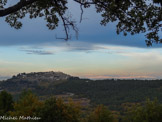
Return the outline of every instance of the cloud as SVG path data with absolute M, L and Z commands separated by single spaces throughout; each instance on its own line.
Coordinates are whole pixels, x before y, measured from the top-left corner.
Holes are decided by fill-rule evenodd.
M 77 41 L 71 41 L 67 42 L 57 42 L 53 45 L 48 44 L 42 45 L 34 46 L 34 49 L 46 49 L 50 50 L 49 49 L 55 52 L 69 52 L 67 51 L 72 52 L 88 52 L 95 51 L 103 49 L 105 49 L 105 47 L 98 45 L 97 45 L 94 43 L 85 42 Z M 29 45 L 28 47 L 26 46 L 27 47 L 23 46 L 26 48 L 32 48 L 33 50 L 33 46 L 30 47 Z
M 24 50 L 21 51 L 25 51 L 27 54 L 31 54 L 42 55 L 53 55 L 54 53 L 49 51 L 41 50 L 33 50 L 28 49 Z
M 42 45 L 26 46 L 21 46 L 20 50 L 23 51 L 27 52 L 29 54 L 38 54 L 42 55 L 49 54 L 53 54 L 53 52 L 57 53 L 62 52 L 86 52 L 84 53 L 100 52 L 110 54 L 121 54 L 126 52 L 131 49 L 130 47 L 118 46 L 98 44 L 94 43 L 79 41 L 71 41 L 67 42 L 56 42 L 55 45 L 51 45 L 47 43 L 47 44 Z
M 161 62 L 162 60 L 162 54 L 160 52 L 162 51 L 157 52 L 159 51 L 155 51 L 151 50 L 150 51 L 148 50 L 145 52 L 132 52 L 122 53 L 121 55 L 129 57 L 135 59 L 137 61 L 151 62 L 151 61 L 155 62 L 156 61 Z
M 94 43 L 85 42 L 77 41 L 78 42 L 73 41 L 66 46 L 65 47 L 67 51 L 92 51 L 97 50 L 104 49 L 104 47 L 102 47 L 98 45 L 97 45 Z
M 147 73 L 145 72 L 150 73 L 155 73 L 155 71 L 157 75 L 158 71 L 160 73 L 162 73 L 161 66 L 162 68 L 162 63 L 161 65 L 162 59 L 162 52 L 161 54 L 162 50 L 160 49 L 147 50 L 141 49 L 136 49 L 134 50 L 130 50 L 129 52 L 121 53 L 120 55 L 125 57 L 126 58 L 122 58 L 126 60 L 122 62 L 125 67 L 127 67 L 127 69 L 132 70 L 136 72 Z

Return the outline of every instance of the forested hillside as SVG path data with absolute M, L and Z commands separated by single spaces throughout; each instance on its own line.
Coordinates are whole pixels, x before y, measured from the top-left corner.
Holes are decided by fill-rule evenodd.
M 71 79 L 66 82 L 64 82 L 55 86 L 50 86 L 48 91 L 50 92 L 48 93 L 58 94 L 65 93 L 63 92 L 68 92 L 76 94 L 80 97 L 85 97 L 89 99 L 90 99 L 92 104 L 102 104 L 107 105 L 112 107 L 110 108 L 115 108 L 116 105 L 119 105 L 126 102 L 140 102 L 144 101 L 149 98 L 149 99 L 153 99 L 157 98 L 158 100 L 162 102 L 162 81 L 160 80 L 98 80 L 94 81 L 86 79 Z
M 152 100 L 156 98 L 161 102 L 162 102 L 162 80 L 122 80 L 116 79 L 98 80 L 82 79 L 75 77 L 69 77 L 66 79 L 49 80 L 45 81 L 41 80 L 41 81 L 37 80 L 33 81 L 27 80 L 21 78 L 19 79 L 15 77 L 0 83 L 1 90 L 5 90 L 9 92 L 14 95 L 16 99 L 20 93 L 24 90 L 30 90 L 34 93 L 38 95 L 41 99 L 45 99 L 53 95 L 70 97 L 74 99 L 77 98 L 85 98 L 90 100 L 90 104 L 92 105 L 103 104 L 109 106 L 110 109 L 119 110 L 120 108 L 119 106 L 124 103 L 140 103 L 144 101 L 148 98 Z

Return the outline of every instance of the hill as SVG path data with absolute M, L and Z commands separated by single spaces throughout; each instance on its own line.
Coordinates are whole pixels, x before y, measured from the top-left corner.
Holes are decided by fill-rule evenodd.
M 56 72 L 50 71 L 52 72 L 39 72 L 25 73 L 21 73 L 16 76 L 14 76 L 10 79 L 6 80 L 8 81 L 10 80 L 11 82 L 11 80 L 15 82 L 17 81 L 24 80 L 30 81 L 33 82 L 37 81 L 39 82 L 43 82 L 41 81 L 45 82 L 49 82 L 48 81 L 52 82 L 53 81 L 66 80 L 71 77 L 73 76 L 71 76 L 61 72 Z
M 33 91 L 37 93 L 43 89 L 41 88 L 45 88 L 47 89 L 51 84 L 55 85 L 66 81 L 70 78 L 73 76 L 71 76 L 61 72 L 56 72 L 50 71 L 52 72 L 39 72 L 25 73 L 21 73 L 7 80 L 0 82 L 0 91 L 5 90 L 13 94 L 13 95 L 17 95 L 21 93 L 24 90 L 29 90 Z M 40 95 L 42 94 L 37 94 Z
M 85 98 L 90 100 L 90 104 L 93 105 L 98 104 L 102 104 L 106 105 L 110 107 L 110 109 L 121 109 L 117 106 L 121 106 L 121 104 L 126 103 L 136 103 L 145 101 L 147 98 L 152 99 L 157 98 L 161 103 L 162 101 L 162 80 L 135 80 L 131 79 L 127 80 L 119 80 L 121 79 L 115 80 L 113 79 L 101 80 L 79 79 L 81 78 L 71 76 L 60 72 L 39 72 L 41 73 L 18 74 L 17 76 L 13 76 L 12 78 L 2 82 L 0 85 L 1 90 L 5 90 L 10 92 L 11 93 L 16 96 L 25 89 L 29 89 L 42 98 L 45 99 L 50 96 L 53 95 L 65 97 L 72 97 L 73 99 L 80 98 Z

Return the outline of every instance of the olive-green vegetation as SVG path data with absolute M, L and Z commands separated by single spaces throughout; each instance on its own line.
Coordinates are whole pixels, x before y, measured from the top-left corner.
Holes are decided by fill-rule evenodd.
M 26 91 L 22 92 L 18 100 L 14 102 L 13 106 L 14 110 L 15 111 L 11 111 L 8 113 L 12 116 L 36 116 L 38 109 L 44 104 L 40 101 L 39 101 L 38 97 L 33 94 L 31 94 L 33 93 L 29 91 Z M 23 120 L 24 122 L 26 121 L 24 120 Z
M 93 112 L 87 117 L 87 122 L 112 122 L 114 118 L 113 118 L 112 114 L 105 106 L 101 105 L 100 105 L 98 106 L 97 106 Z
M 60 94 L 64 92 L 68 92 L 73 93 L 81 97 L 85 97 L 89 99 L 90 99 L 92 104 L 101 104 L 108 105 L 112 108 L 110 109 L 119 109 L 121 104 L 127 102 L 140 102 L 144 101 L 148 98 L 152 100 L 155 98 L 158 98 L 161 103 L 162 101 L 162 81 L 160 80 L 95 80 L 97 81 L 82 79 L 74 79 L 76 78 L 72 79 L 68 80 L 70 81 L 64 82 L 55 86 L 50 85 L 49 88 L 50 89 L 48 93 L 49 94 L 51 93 Z
M 0 85 L 1 89 L 6 90 L 10 92 L 14 95 L 14 98 L 20 94 L 24 89 L 29 89 L 34 93 L 39 96 L 41 96 L 47 98 L 50 96 L 56 95 L 60 95 L 68 93 L 73 93 L 75 98 L 85 98 L 90 99 L 90 104 L 92 105 L 103 104 L 107 106 L 112 110 L 120 110 L 122 109 L 121 104 L 126 103 L 135 103 L 140 102 L 138 103 L 145 101 L 148 97 L 151 101 L 155 98 L 157 98 L 161 104 L 162 100 L 162 80 L 113 80 L 115 79 L 107 80 L 95 80 L 97 81 L 86 79 L 81 79 L 73 77 L 72 77 L 68 79 L 68 80 L 55 83 L 55 81 L 51 82 L 46 82 L 45 84 L 41 84 L 40 85 L 38 81 L 33 82 L 21 80 L 14 81 L 10 79 L 1 83 Z
M 37 115 L 38 116 L 42 117 L 41 122 L 53 122 L 51 121 L 58 122 L 80 122 L 81 117 L 79 116 L 81 115 L 80 112 L 79 106 L 76 105 L 71 103 L 65 104 L 64 104 L 63 100 L 54 98 L 49 98 L 51 99 L 46 100 L 44 104 L 39 111 Z
M 105 26 L 107 23 L 116 22 L 116 30 L 117 34 L 122 32 L 125 36 L 128 34 L 135 35 L 133 34 L 144 33 L 146 37 L 146 45 L 150 46 L 154 43 L 161 43 L 162 41 L 160 36 L 160 32 L 162 27 L 161 20 L 162 22 L 162 4 L 161 0 L 71 0 L 79 5 L 78 11 L 81 11 L 80 18 L 80 23 L 85 12 L 86 14 L 86 8 L 93 7 L 95 12 L 100 14 L 102 19 L 100 23 Z M 76 22 L 68 11 L 71 6 L 68 6 L 69 0 L 20 0 L 12 6 L 8 7 L 10 1 L 6 0 L 0 0 L 0 17 L 6 16 L 6 22 L 12 27 L 19 29 L 22 27 L 22 23 L 21 19 L 25 18 L 26 16 L 32 19 L 42 17 L 47 23 L 47 27 L 52 30 L 59 26 L 60 20 L 63 26 L 65 33 L 65 38 L 60 38 L 66 40 L 70 39 L 70 30 L 74 30 L 78 35 L 78 30 L 76 24 Z
M 2 91 L 0 94 L 0 115 L 7 115 L 7 112 L 11 110 L 13 110 L 13 100 L 11 94 L 7 93 L 6 91 Z
M 125 122 L 131 122 L 129 121 L 134 122 L 158 122 L 162 121 L 162 104 L 160 104 L 157 100 L 156 98 L 154 101 L 147 100 L 142 107 L 140 104 L 140 106 L 138 105 L 139 106 L 134 106 L 130 109 L 129 110 L 123 120 Z
M 102 105 L 98 105 L 97 107 L 93 107 L 92 109 L 87 109 L 87 110 L 89 114 L 84 115 L 83 117 L 82 115 L 87 112 L 82 110 L 82 106 L 71 101 L 65 103 L 62 99 L 53 97 L 47 99 L 43 101 L 40 101 L 36 95 L 35 95 L 31 92 L 23 92 L 19 98 L 19 99 L 13 102 L 12 103 L 13 107 L 10 106 L 12 105 L 7 103 L 10 103 L 7 101 L 11 101 L 8 99 L 4 102 L 8 104 L 8 105 L 9 109 L 6 109 L 6 107 L 0 107 L 0 111 L 4 111 L 6 112 L 5 117 L 16 117 L 18 118 L 23 116 L 24 117 L 30 117 L 34 118 L 35 117 L 40 118 L 36 121 L 41 122 L 161 122 L 162 120 L 162 104 L 159 103 L 157 99 L 153 101 L 148 100 L 144 103 L 136 105 L 130 107 L 125 111 L 124 115 L 121 115 L 115 116 L 112 110 L 111 112 L 106 106 Z M 32 122 L 36 120 L 29 119 L 31 120 L 25 120 L 17 119 L 16 121 Z M 4 91 L 3 90 L 0 94 L 2 95 L 7 93 L 7 95 L 11 97 L 12 100 L 12 95 Z M 5 121 L 2 116 L 5 114 L 1 113 L 0 112 L 1 119 L 0 117 L 0 121 Z M 0 97 L 0 101 L 4 101 L 3 97 Z

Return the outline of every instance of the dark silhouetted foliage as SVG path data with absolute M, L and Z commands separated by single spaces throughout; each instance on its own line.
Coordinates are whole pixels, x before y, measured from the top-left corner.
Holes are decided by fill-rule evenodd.
M 7 91 L 2 91 L 0 94 L 0 114 L 1 116 L 7 114 L 7 112 L 13 110 L 13 102 L 12 95 L 6 92 Z
M 75 2 L 79 4 L 80 5 L 81 13 L 80 21 L 82 21 L 82 17 L 84 12 L 86 12 L 84 8 L 88 8 L 92 6 L 94 6 L 97 13 L 101 13 L 101 17 L 103 18 L 101 22 L 101 25 L 105 25 L 108 23 L 113 22 L 117 22 L 116 29 L 117 34 L 121 33 L 122 31 L 125 36 L 129 33 L 132 35 L 140 33 L 145 33 L 146 39 L 146 44 L 151 47 L 152 43 L 161 43 L 162 41 L 162 40 L 159 33 L 161 32 L 162 26 L 162 22 L 161 24 L 162 18 L 162 4 L 161 0 L 72 0 Z M 68 4 L 69 0 L 21 0 L 11 7 L 5 8 L 5 5 L 9 2 L 6 0 L 0 0 L 0 17 L 7 16 L 6 18 L 6 22 L 10 24 L 13 28 L 19 29 L 23 26 L 20 20 L 26 16 L 27 15 L 29 15 L 29 18 L 33 19 L 34 18 L 43 17 L 44 19 L 47 23 L 47 27 L 52 30 L 56 28 L 58 25 L 60 20 L 62 21 L 66 36 L 65 38 L 61 38 L 66 40 L 70 39 L 69 33 L 70 29 L 70 28 L 76 32 L 76 34 L 78 34 L 78 30 L 75 22 L 72 18 L 72 17 L 67 14 L 66 14 L 69 8 Z

